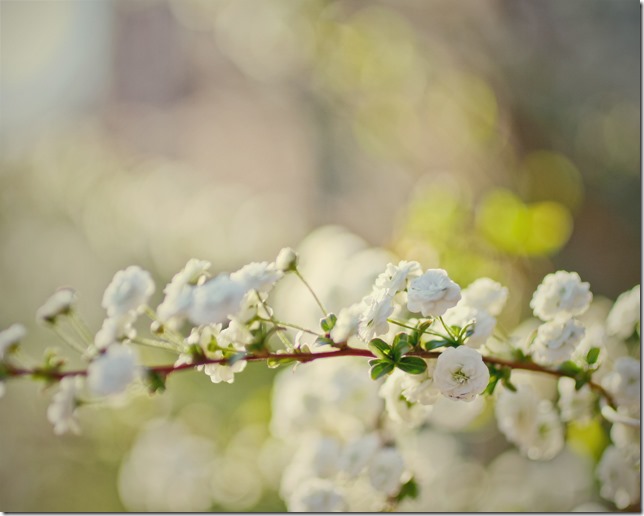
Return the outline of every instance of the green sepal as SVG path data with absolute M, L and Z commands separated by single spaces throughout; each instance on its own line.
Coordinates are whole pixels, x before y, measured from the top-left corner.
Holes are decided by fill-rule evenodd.
M 155 371 L 151 369 L 147 369 L 145 375 L 144 380 L 146 385 L 148 389 L 151 394 L 158 392 L 164 392 L 166 389 L 166 383 L 167 373 L 162 373 Z
M 320 320 L 320 326 L 322 330 L 326 333 L 329 333 L 334 327 L 337 321 L 337 318 L 335 314 L 331 313 L 325 317 L 321 319 Z
M 402 485 L 398 493 L 395 498 L 396 502 L 400 502 L 407 498 L 412 499 L 416 499 L 419 493 L 419 489 L 417 483 L 413 477 Z
M 587 364 L 592 365 L 596 363 L 599 357 L 600 352 L 600 348 L 594 347 L 592 347 L 588 352 L 586 358 Z
M 389 374 L 393 371 L 395 367 L 393 362 L 379 359 L 375 359 L 368 362 L 372 366 L 370 371 L 370 375 L 372 380 L 376 380 L 384 376 Z
M 376 338 L 370 341 L 368 345 L 369 348 L 375 356 L 381 359 L 388 360 L 392 357 L 392 348 L 385 342 L 382 339 Z
M 402 358 L 396 363 L 396 367 L 407 373 L 412 374 L 420 374 L 426 371 L 427 367 L 426 362 L 422 358 L 416 357 L 411 357 L 407 356 Z

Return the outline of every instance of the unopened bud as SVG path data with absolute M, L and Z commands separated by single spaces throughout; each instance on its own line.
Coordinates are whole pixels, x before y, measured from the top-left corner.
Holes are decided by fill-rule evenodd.
M 296 252 L 290 247 L 286 247 L 281 250 L 278 255 L 276 259 L 276 267 L 280 270 L 285 272 L 292 271 L 296 270 L 298 259 L 299 258 Z

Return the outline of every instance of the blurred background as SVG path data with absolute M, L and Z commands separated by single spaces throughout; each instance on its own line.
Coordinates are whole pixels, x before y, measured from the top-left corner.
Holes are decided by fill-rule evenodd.
M 461 286 L 485 274 L 509 286 L 512 298 L 500 322 L 511 328 L 529 313 L 528 300 L 544 274 L 559 269 L 576 270 L 597 296 L 612 298 L 640 282 L 641 234 L 640 121 L 640 4 L 635 0 L 377 0 L 373 1 L 265 0 L 2 0 L 0 33 L 0 329 L 18 321 L 29 327 L 24 352 L 37 358 L 56 341 L 35 323 L 35 311 L 58 286 L 74 286 L 79 292 L 81 314 L 95 331 L 105 315 L 100 307 L 101 295 L 116 270 L 135 263 L 151 271 L 158 283 L 154 301 L 160 301 L 162 288 L 190 257 L 211 260 L 214 272 L 233 270 L 250 261 L 271 260 L 284 245 L 300 248 L 309 275 L 335 309 L 361 298 L 389 258 L 417 259 L 426 267 L 444 267 Z M 143 392 L 111 408 L 81 410 L 82 436 L 55 437 L 45 415 L 51 393 L 28 381 L 12 381 L 0 403 L 0 509 L 7 511 L 279 511 L 285 508 L 276 491 L 283 453 L 269 435 L 271 382 L 276 372 L 254 363 L 233 385 L 213 386 L 204 374 L 184 373 L 171 378 L 166 395 L 151 397 Z M 289 313 L 289 294 L 276 292 L 277 309 Z M 170 361 L 171 356 L 144 352 L 148 362 Z M 379 248 L 361 262 L 355 252 L 373 247 Z

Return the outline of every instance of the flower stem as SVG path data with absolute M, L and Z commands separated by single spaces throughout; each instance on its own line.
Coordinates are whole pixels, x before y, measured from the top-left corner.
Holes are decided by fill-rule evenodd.
M 328 311 L 327 311 L 314 291 L 309 283 L 305 279 L 297 268 L 294 271 L 297 276 L 303 283 L 309 291 L 315 300 L 322 312 L 324 316 L 328 315 Z

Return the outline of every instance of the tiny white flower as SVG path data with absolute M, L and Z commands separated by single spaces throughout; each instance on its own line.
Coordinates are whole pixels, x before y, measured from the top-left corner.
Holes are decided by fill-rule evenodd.
M 275 261 L 275 264 L 278 270 L 285 272 L 293 270 L 297 267 L 298 257 L 297 253 L 290 247 L 285 248 L 281 249 Z
M 503 309 L 507 300 L 508 294 L 508 289 L 490 278 L 484 277 L 476 280 L 462 291 L 462 304 L 483 310 L 494 316 L 499 315 Z
M 365 307 L 360 301 L 359 303 L 355 303 L 348 307 L 341 309 L 337 316 L 336 323 L 330 333 L 331 339 L 336 343 L 346 342 L 351 337 L 358 334 L 358 330 L 361 316 Z
M 138 266 L 131 266 L 123 270 L 117 272 L 105 291 L 102 302 L 102 306 L 107 310 L 108 316 L 115 316 L 122 315 L 132 310 L 137 310 L 147 303 L 152 294 L 154 293 L 155 287 L 150 273 L 142 269 Z
M 346 502 L 343 495 L 333 482 L 325 479 L 311 478 L 301 483 L 293 492 L 287 501 L 288 508 L 289 512 L 312 512 L 316 513 L 335 512 L 344 512 L 346 509 Z
M 283 277 L 283 272 L 277 269 L 274 263 L 264 262 L 253 262 L 230 274 L 230 278 L 243 286 L 244 290 L 255 290 L 263 292 L 268 292 L 274 285 L 277 281 Z
M 87 381 L 87 385 L 91 392 L 99 396 L 107 396 L 121 393 L 136 379 L 140 376 L 140 367 L 135 353 L 130 347 L 120 344 L 116 344 L 108 347 L 104 354 L 101 355 L 91 362 L 88 368 Z
M 393 447 L 386 447 L 377 451 L 375 455 L 369 463 L 367 468 L 370 482 L 373 488 L 390 496 L 397 494 L 400 489 L 401 483 L 401 477 L 404 471 L 405 465 L 404 460 L 399 451 Z
M 78 405 L 78 394 L 82 388 L 83 384 L 82 378 L 78 376 L 64 377 L 60 382 L 58 391 L 54 395 L 52 401 L 47 410 L 47 418 L 54 426 L 54 433 L 58 435 L 68 432 L 68 431 L 76 434 L 80 433 L 80 427 L 76 415 L 76 409 Z
M 530 305 L 533 310 L 535 316 L 545 321 L 552 320 L 556 318 L 571 317 L 584 313 L 589 307 L 593 297 L 588 282 L 582 282 L 577 272 L 557 271 L 557 272 L 546 275 L 541 283 L 534 292 Z
M 245 287 L 238 282 L 231 279 L 230 275 L 223 273 L 195 288 L 192 303 L 188 311 L 189 318 L 196 324 L 200 325 L 224 322 L 229 316 L 234 315 L 240 311 L 242 301 L 247 291 Z
M 132 339 L 136 337 L 136 331 L 132 325 L 136 318 L 136 312 L 132 311 L 125 314 L 106 318 L 103 322 L 102 326 L 95 336 L 94 341 L 95 346 L 99 349 L 105 349 L 112 344 L 121 342 L 125 339 Z
M 434 381 L 434 372 L 436 365 L 436 361 L 432 360 L 430 361 L 426 360 L 427 368 L 422 374 L 405 374 L 402 378 L 401 384 L 402 390 L 402 396 L 412 403 L 419 403 L 423 405 L 433 405 L 439 399 L 440 391 Z
M 197 366 L 197 370 L 203 370 L 210 378 L 213 383 L 218 383 L 222 382 L 229 383 L 234 383 L 234 374 L 244 370 L 248 362 L 244 360 L 237 360 L 232 366 L 225 364 L 209 364 Z M 216 359 L 224 358 L 223 352 L 218 350 L 213 353 L 209 354 L 209 358 Z
M 406 261 L 402 260 L 396 265 L 390 263 L 386 266 L 386 270 L 377 277 L 375 283 L 375 289 L 386 291 L 388 295 L 393 296 L 398 292 L 405 289 L 407 284 L 407 279 L 419 277 L 422 273 L 421 265 L 415 261 Z
M 593 348 L 597 348 L 600 350 L 595 366 L 601 365 L 605 360 L 607 353 L 606 347 L 607 335 L 604 327 L 600 324 L 593 324 L 587 328 L 582 339 L 573 352 L 571 358 L 574 362 L 584 367 L 587 367 L 587 356 L 589 351 Z
M 218 345 L 225 348 L 231 346 L 236 349 L 243 351 L 246 345 L 252 343 L 253 337 L 248 327 L 235 318 L 232 318 L 230 323 L 227 328 L 221 331 L 217 337 Z
M 444 269 L 430 269 L 420 276 L 411 281 L 408 288 L 408 299 L 407 306 L 409 311 L 413 313 L 421 312 L 424 317 L 435 316 L 442 316 L 446 310 L 455 306 L 461 298 L 460 286 L 451 280 Z
M 76 292 L 70 288 L 61 288 L 51 295 L 41 307 L 36 311 L 36 317 L 38 321 L 53 324 L 58 316 L 69 313 L 76 299 Z
M 456 348 L 448 348 L 438 357 L 434 373 L 434 382 L 443 395 L 451 399 L 467 401 L 473 401 L 477 395 L 483 392 L 487 386 L 490 378 L 489 371 L 480 353 L 474 349 L 464 346 L 460 346 Z
M 597 466 L 596 474 L 601 484 L 600 495 L 604 498 L 613 502 L 620 510 L 638 502 L 640 498 L 640 475 L 639 460 L 635 457 L 625 449 L 611 445 L 606 448 Z
M 632 289 L 621 294 L 615 302 L 608 315 L 606 322 L 607 330 L 609 334 L 625 339 L 631 336 L 640 320 L 640 286 L 638 285 Z
M 22 324 L 15 323 L 8 328 L 0 332 L 0 359 L 4 358 L 6 354 L 14 350 L 22 339 L 26 336 L 26 329 Z
M 613 369 L 602 381 L 603 386 L 613 395 L 618 405 L 628 408 L 630 407 L 639 406 L 641 389 L 640 370 L 641 366 L 640 361 L 630 357 L 619 357 L 613 365 Z
M 473 333 L 466 339 L 465 344 L 469 347 L 477 349 L 486 342 L 493 332 L 496 325 L 496 319 L 486 311 L 459 303 L 458 305 L 446 311 L 443 317 L 445 323 L 449 326 L 456 326 L 463 328 L 469 325 L 469 330 Z
M 561 377 L 558 382 L 559 399 L 558 402 L 562 421 L 573 421 L 588 422 L 592 418 L 594 403 L 596 398 L 589 386 L 585 385 L 579 390 L 575 390 L 575 380 L 567 377 Z
M 536 336 L 531 345 L 533 356 L 538 363 L 546 365 L 557 365 L 571 358 L 573 353 L 583 338 L 585 333 L 585 328 L 576 319 L 569 319 L 564 321 L 560 320 L 550 321 L 539 326 Z
M 206 276 L 208 271 L 211 266 L 210 262 L 204 260 L 190 259 L 182 270 L 174 275 L 170 283 L 168 283 L 164 289 L 165 296 L 163 301 L 157 308 L 157 315 L 160 321 L 165 322 L 174 317 L 185 317 L 192 303 L 192 298 L 194 289 Z
M 389 329 L 389 324 L 386 319 L 394 312 L 393 300 L 391 296 L 387 295 L 386 291 L 374 291 L 371 295 L 366 297 L 363 301 L 363 311 L 360 317 L 358 328 L 360 338 L 366 342 L 370 341 L 374 336 L 385 334 Z

